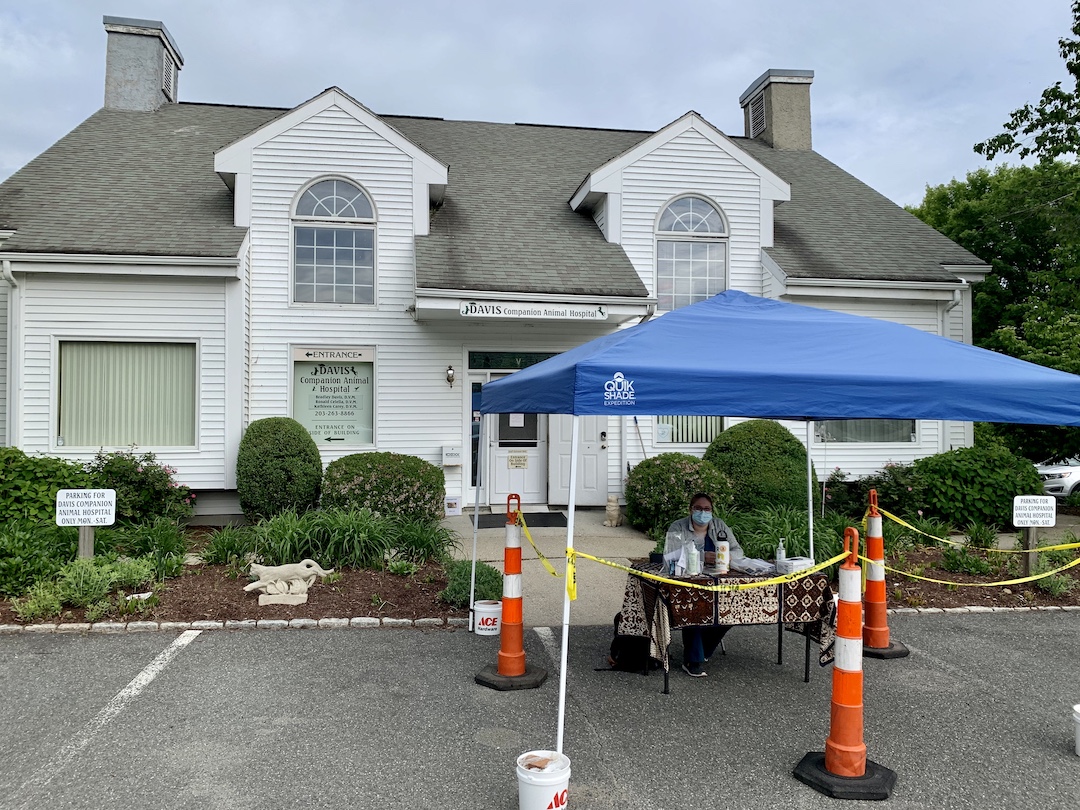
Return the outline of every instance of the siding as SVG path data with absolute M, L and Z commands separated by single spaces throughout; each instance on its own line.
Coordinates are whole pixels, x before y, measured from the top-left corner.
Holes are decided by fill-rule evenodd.
M 197 448 L 190 451 L 158 451 L 159 458 L 177 468 L 177 480 L 196 488 L 222 488 L 225 481 L 224 447 L 225 395 L 224 280 L 46 275 L 28 275 L 22 284 L 24 356 L 23 367 L 23 396 L 20 404 L 21 448 L 29 453 L 42 452 L 61 457 L 87 459 L 93 454 L 53 447 L 56 394 L 55 375 L 57 342 L 64 339 L 109 340 L 189 340 L 198 343 L 199 365 L 197 427 Z
M 729 287 L 761 296 L 762 288 L 760 250 L 760 182 L 758 177 L 696 131 L 689 130 L 663 145 L 624 170 L 622 181 L 622 246 L 651 294 L 655 294 L 655 221 L 661 209 L 671 198 L 682 194 L 695 193 L 707 196 L 720 206 L 726 216 L 730 231 L 728 258 Z
M 7 426 L 8 404 L 8 348 L 9 344 L 8 333 L 8 317 L 9 289 L 6 284 L 0 284 L 0 446 L 8 446 Z

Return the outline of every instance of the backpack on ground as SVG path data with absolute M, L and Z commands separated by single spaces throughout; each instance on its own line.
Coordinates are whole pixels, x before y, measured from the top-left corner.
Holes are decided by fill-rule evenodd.
M 622 612 L 615 614 L 614 621 L 614 636 L 610 646 L 608 662 L 613 670 L 644 672 L 656 665 L 651 658 L 649 653 L 650 643 L 648 637 L 619 634 L 622 617 Z

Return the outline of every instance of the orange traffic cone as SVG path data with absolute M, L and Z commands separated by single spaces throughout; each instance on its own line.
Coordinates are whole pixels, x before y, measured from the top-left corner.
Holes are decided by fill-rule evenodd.
M 521 561 L 521 538 L 519 522 L 520 508 L 520 495 L 510 494 L 507 500 L 507 521 L 505 525 L 505 534 L 502 615 L 500 629 L 500 650 L 497 657 L 497 665 L 489 665 L 474 677 L 477 683 L 502 691 L 539 687 L 547 677 L 547 670 L 527 667 L 523 645 L 523 619 Z M 511 506 L 516 501 L 517 507 Z
M 901 658 L 910 654 L 905 644 L 890 640 L 890 633 L 887 621 L 887 595 L 884 565 L 884 543 L 882 527 L 882 518 L 878 510 L 877 490 L 869 490 L 869 512 L 867 526 L 866 557 L 873 562 L 867 569 L 864 601 L 863 656 L 881 659 Z
M 866 758 L 866 747 L 863 740 L 862 608 L 861 599 L 861 573 L 858 563 L 858 532 L 852 528 L 845 530 L 844 547 L 849 556 L 840 567 L 835 660 L 833 673 L 830 729 L 824 752 L 808 752 L 794 770 L 794 777 L 831 798 L 879 800 L 888 798 L 896 780 L 896 773 Z

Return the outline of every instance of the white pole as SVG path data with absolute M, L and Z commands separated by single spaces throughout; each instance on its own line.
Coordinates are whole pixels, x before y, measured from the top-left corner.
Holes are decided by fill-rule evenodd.
M 814 544 L 814 519 L 813 492 L 811 446 L 814 420 L 807 420 L 806 426 L 807 482 L 808 503 L 809 547 L 809 556 L 814 563 L 816 563 Z
M 474 522 L 470 591 L 469 632 L 475 631 L 474 622 L 475 588 L 477 543 L 479 516 L 480 492 L 483 481 L 481 473 L 484 467 L 483 460 L 487 453 L 487 444 L 484 432 L 484 416 L 481 412 L 478 430 L 477 465 L 475 491 Z
M 556 751 L 561 754 L 563 749 L 565 701 L 568 658 L 568 641 L 571 603 L 568 591 L 564 587 L 564 598 L 562 628 L 560 678 L 557 735 Z M 567 542 L 567 549 L 572 550 L 574 545 L 573 538 L 575 516 L 579 434 L 579 416 L 575 414 L 572 419 L 571 446 L 571 459 L 569 489 Z M 565 571 L 564 576 L 568 576 L 569 572 Z

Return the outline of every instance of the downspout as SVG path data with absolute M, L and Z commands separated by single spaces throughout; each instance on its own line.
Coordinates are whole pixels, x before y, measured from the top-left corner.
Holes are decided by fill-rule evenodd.
M 952 299 L 943 307 L 941 317 L 941 336 L 948 337 L 948 314 L 961 303 L 962 299 L 961 289 L 957 288 L 952 291 Z M 939 452 L 946 452 L 951 449 L 951 444 L 948 434 L 948 422 L 943 421 L 939 443 Z
M 19 286 L 14 277 L 9 259 L 3 259 L 2 264 L 2 276 L 12 290 L 9 297 L 8 306 L 7 341 L 6 349 L 7 355 L 7 376 L 5 386 L 6 410 L 6 422 L 5 439 L 8 446 L 17 447 L 18 443 L 16 434 L 18 425 L 17 412 L 22 400 L 18 387 L 20 377 L 18 365 L 21 361 L 21 356 L 17 358 L 12 351 L 12 347 L 19 345 L 18 337 L 19 327 L 19 314 L 21 307 L 18 300 Z

